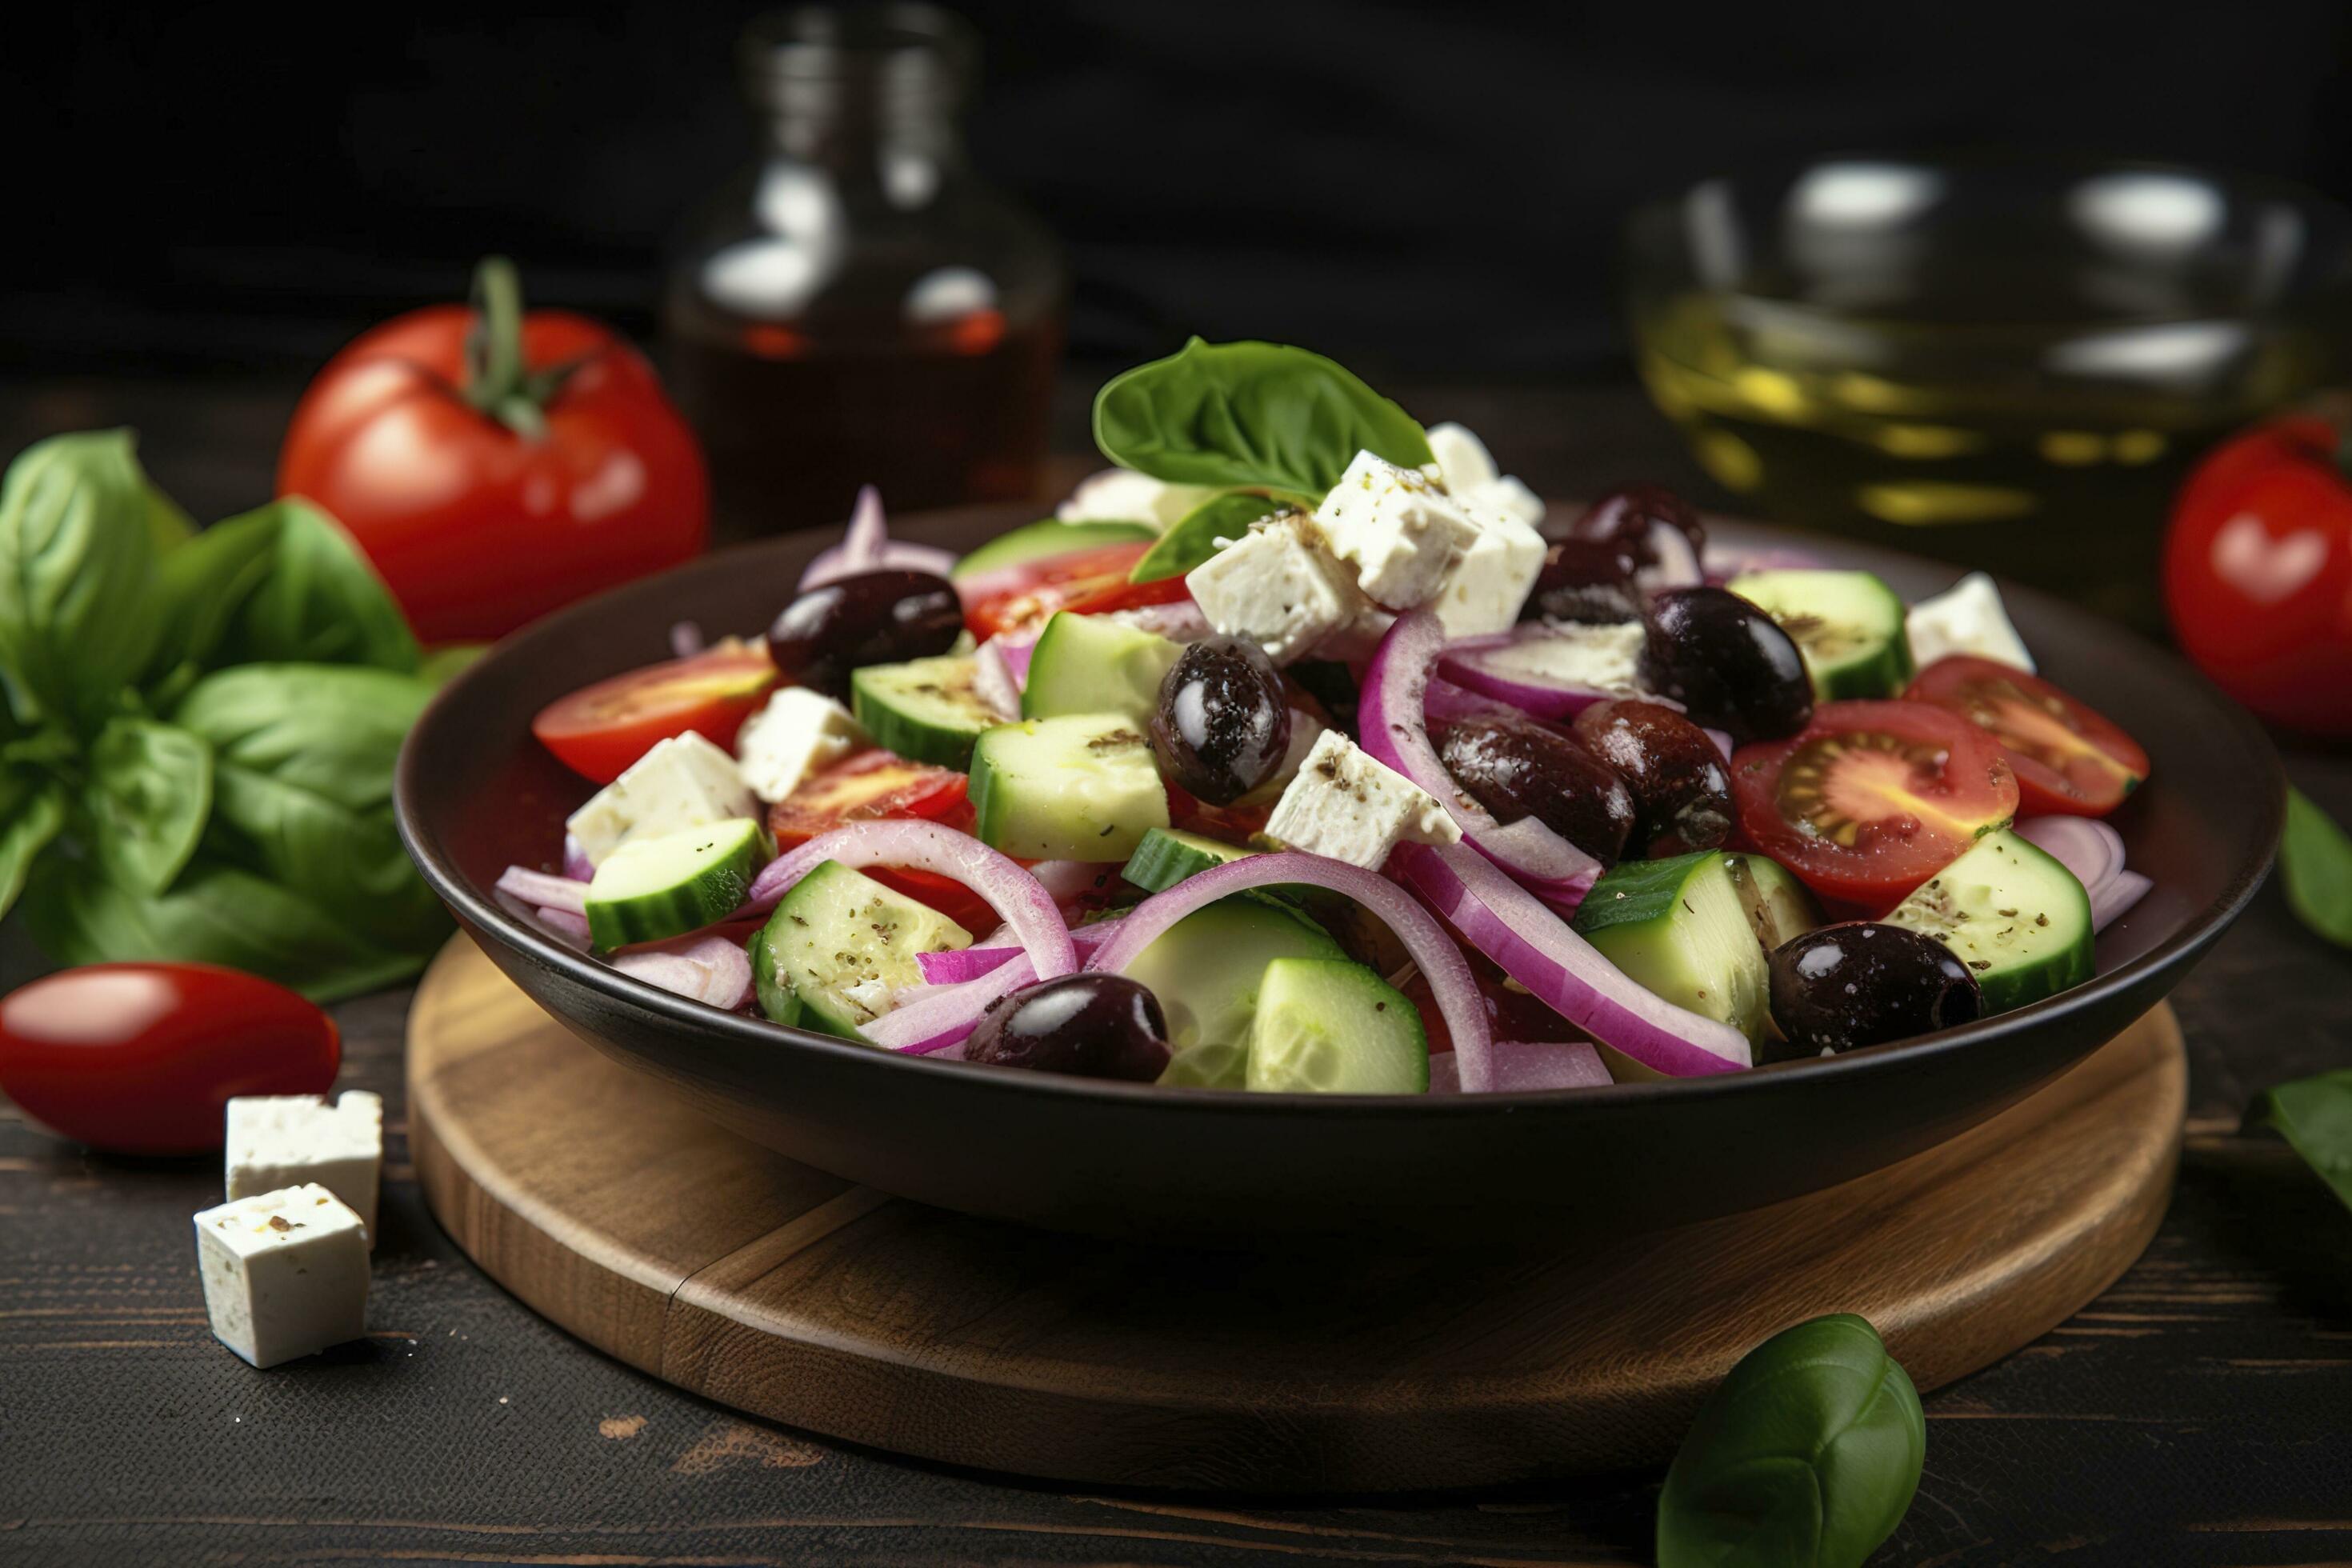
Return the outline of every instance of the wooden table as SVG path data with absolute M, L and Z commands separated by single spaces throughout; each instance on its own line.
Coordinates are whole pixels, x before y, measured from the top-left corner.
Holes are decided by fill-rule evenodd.
M 405 993 L 344 1005 L 345 1083 L 386 1095 L 391 1148 L 369 1341 L 310 1363 L 257 1374 L 215 1344 L 205 1325 L 186 1216 L 219 1197 L 216 1163 L 113 1161 L 58 1143 L 0 1109 L 0 1563 L 529 1562 L 545 1563 L 1554 1563 L 1647 1562 L 1658 1475 L 1634 1474 L 1500 1494 L 1307 1500 L 1286 1508 L 1192 1495 L 1076 1493 L 901 1460 L 745 1421 L 604 1359 L 541 1322 L 473 1270 L 424 1212 L 408 1160 L 399 1069 Z M 2273 888 L 2175 997 L 2192 1058 L 2189 1140 L 2178 1196 L 2154 1246 L 2104 1298 L 2007 1362 L 1930 1396 L 1927 1477 L 1884 1563 L 2314 1563 L 2352 1561 L 2352 1217 L 2276 1143 L 2237 1136 L 2239 1112 L 2260 1086 L 2352 1061 L 2352 958 L 2302 931 Z M 143 426 L 150 466 L 200 516 L 229 511 L 261 496 L 291 388 L 112 384 L 0 389 L 0 452 L 50 430 L 129 420 Z M 1611 388 L 1411 395 L 1411 405 L 1472 423 L 1528 478 L 1557 494 L 1652 474 L 1718 503 L 1633 393 Z M 2293 754 L 2297 783 L 2341 818 L 2352 821 L 2352 756 Z M 0 986 L 40 967 L 14 928 L 0 942 Z

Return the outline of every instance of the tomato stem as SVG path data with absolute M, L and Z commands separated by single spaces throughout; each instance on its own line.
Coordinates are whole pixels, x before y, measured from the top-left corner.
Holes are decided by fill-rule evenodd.
M 465 397 L 471 406 L 493 417 L 528 440 L 545 437 L 544 404 L 562 387 L 561 375 L 532 377 L 526 363 L 522 337 L 525 318 L 519 273 L 509 258 L 495 255 L 483 258 L 475 270 L 472 293 L 475 320 L 467 336 Z

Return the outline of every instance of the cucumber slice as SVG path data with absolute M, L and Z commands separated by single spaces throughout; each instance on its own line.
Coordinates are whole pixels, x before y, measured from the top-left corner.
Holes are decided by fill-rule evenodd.
M 1265 965 L 1252 1027 L 1245 1087 L 1257 1092 L 1426 1093 L 1429 1081 L 1428 1045 L 1423 1020 L 1412 1002 L 1365 966 L 1345 960 L 1281 958 Z
M 1944 942 L 1977 974 L 1987 1015 L 2006 1011 L 2067 989 L 2092 978 L 2094 931 L 2087 893 L 2063 863 L 2006 828 L 1983 835 L 1970 848 L 1905 899 L 1885 921 L 1932 935 Z
M 1016 527 L 962 556 L 949 573 L 950 579 L 961 579 L 1045 558 L 1158 538 L 1159 530 L 1140 521 L 1104 521 L 1066 522 L 1053 518 Z
M 1022 700 L 1023 718 L 1048 718 L 1076 714 L 1118 713 L 1139 727 L 1147 727 L 1157 708 L 1161 683 L 1182 649 L 1169 638 L 1101 616 L 1064 612 L 1056 612 L 1048 621 L 1034 647 Z
M 1769 983 L 1766 957 L 1726 859 L 1720 851 L 1704 851 L 1666 859 L 1622 862 L 1601 879 L 1584 899 L 1573 921 L 1574 929 L 1628 976 L 1669 1002 L 1738 1028 L 1755 1042 L 1769 1026 Z
M 1251 1027 L 1265 965 L 1275 958 L 1345 960 L 1345 952 L 1328 935 L 1306 921 L 1265 903 L 1238 898 L 1218 900 L 1186 916 L 1141 952 L 1123 973 L 1153 992 L 1161 1004 L 1173 1055 L 1160 1083 L 1239 1089 L 1244 1088 Z
M 765 846 L 761 824 L 747 817 L 732 819 L 622 843 L 597 867 L 587 891 L 585 911 L 593 942 L 600 949 L 665 939 L 709 926 L 741 907 Z
M 971 752 L 970 797 L 976 815 L 975 833 L 984 842 L 1017 858 L 1123 862 L 1130 857 L 1146 832 L 1170 826 L 1166 795 L 1144 733 L 1122 714 L 1090 714 L 1029 720 L 988 729 Z
M 1734 853 L 1726 855 L 1727 868 L 1761 947 L 1769 953 L 1790 938 L 1823 923 L 1823 916 L 1811 892 L 1794 875 L 1766 855 Z
M 749 942 L 758 1001 L 763 1014 L 775 1022 L 858 1040 L 861 1026 L 887 1009 L 890 991 L 921 982 L 917 954 L 969 947 L 972 934 L 942 914 L 836 861 L 825 860 L 811 870 L 785 894 L 764 926 Z
M 1125 880 L 1150 892 L 1162 891 L 1203 870 L 1260 852 L 1185 831 L 1155 827 L 1145 834 L 1120 873 Z
M 1735 577 L 1726 586 L 1766 610 L 1799 647 L 1818 696 L 1824 700 L 1895 697 L 1915 673 L 1905 626 L 1906 610 L 1899 597 L 1882 579 L 1867 572 L 1790 569 L 1761 572 Z
M 961 770 L 968 766 L 974 742 L 983 731 L 1003 721 L 1004 717 L 981 696 L 974 686 L 976 661 L 968 656 L 947 655 L 898 664 L 866 667 L 852 672 L 852 705 L 855 718 L 878 745 L 903 757 Z

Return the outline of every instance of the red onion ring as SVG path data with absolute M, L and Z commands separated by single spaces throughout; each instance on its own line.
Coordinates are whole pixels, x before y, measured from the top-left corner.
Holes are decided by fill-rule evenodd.
M 1587 1042 L 1530 1042 L 1497 1040 L 1489 1047 L 1495 1065 L 1495 1092 L 1516 1093 L 1608 1086 L 1612 1080 L 1596 1048 Z M 1430 1094 L 1459 1093 L 1457 1059 L 1452 1052 L 1430 1058 Z
M 2119 832 L 2105 821 L 2066 815 L 2052 815 L 2021 820 L 2013 825 L 2013 831 L 2063 863 L 2084 886 L 2090 903 L 2095 931 L 2102 931 L 2140 900 L 2153 884 L 2145 876 L 2126 868 L 2126 848 Z
M 945 574 L 959 559 L 954 552 L 935 547 L 892 540 L 888 536 L 877 489 L 869 485 L 861 487 L 842 542 L 822 552 L 809 563 L 797 584 L 802 593 L 840 578 L 885 567 L 899 567 Z
M 968 948 L 918 954 L 917 963 L 927 988 L 912 988 L 906 1000 L 916 1000 L 928 994 L 928 986 L 957 984 L 973 980 L 1022 955 L 1024 950 L 1014 942 L 999 941 L 994 934 Z M 1072 929 L 1073 946 L 1082 961 L 1102 946 L 1117 928 L 1118 921 L 1105 920 Z
M 567 913 L 584 916 L 588 883 L 521 867 L 510 865 L 494 885 L 495 890 L 537 907 L 555 909 Z
M 614 968 L 646 983 L 729 1011 L 741 1006 L 751 996 L 754 984 L 750 958 L 739 943 L 716 936 L 686 939 L 617 954 L 610 962 Z
M 981 644 L 973 655 L 972 689 L 999 717 L 1009 721 L 1020 718 L 1022 684 L 1012 669 L 1000 638 L 992 638 Z
M 1489 637 L 1459 640 L 1444 647 L 1437 672 L 1465 689 L 1499 701 L 1522 713 L 1547 720 L 1565 720 L 1601 701 L 1632 697 L 1680 710 L 1682 704 L 1637 689 L 1617 689 L 1554 680 L 1529 671 L 1495 667 L 1492 658 L 1502 650 L 1544 640 L 1571 640 L 1578 630 L 1526 625 L 1510 633 Z

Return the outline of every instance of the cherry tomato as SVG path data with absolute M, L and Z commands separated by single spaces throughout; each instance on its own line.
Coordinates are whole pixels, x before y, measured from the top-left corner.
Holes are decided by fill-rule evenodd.
M 729 638 L 695 656 L 641 668 L 576 690 L 544 708 L 532 721 L 533 734 L 569 768 L 600 784 L 612 782 L 660 741 L 693 731 L 718 745 L 730 749 L 744 721 L 760 707 L 779 678 L 763 645 Z
M 587 594 L 688 559 L 702 550 L 708 535 L 708 482 L 700 449 L 645 359 L 604 326 L 581 316 L 548 310 L 523 315 L 510 267 L 493 259 L 477 275 L 483 310 L 448 304 L 415 311 L 369 331 L 332 358 L 306 392 L 289 427 L 277 478 L 280 495 L 304 495 L 337 517 L 359 542 L 425 641 L 488 640 Z
M 1047 557 L 989 575 L 992 591 L 965 605 L 966 623 L 976 637 L 985 639 L 1003 631 L 1040 624 L 1061 608 L 1087 614 L 1180 601 L 1189 595 L 1181 576 L 1144 584 L 1129 584 L 1128 573 L 1151 546 L 1151 541 L 1136 541 Z
M 69 1138 L 111 1152 L 153 1155 L 196 1153 L 222 1146 L 226 1102 L 236 1096 L 322 1094 L 332 1086 L 340 1065 L 340 1033 L 325 1012 L 289 989 L 240 971 L 196 963 L 121 962 L 70 969 L 31 982 L 0 1000 L 0 1088 L 32 1118 Z
M 2217 448 L 2192 474 L 2177 501 L 2164 552 L 2164 584 L 2171 625 L 2183 650 L 2218 684 L 2263 719 L 2313 734 L 2352 737 L 2352 482 L 2347 479 L 2344 435 L 2324 419 L 2294 418 L 2257 428 Z
M 2147 753 L 2118 726 L 2053 684 L 2019 668 L 1971 655 L 1946 656 L 1919 673 L 1903 697 L 1940 706 L 1990 731 L 2000 742 L 2019 786 L 2021 813 L 2102 816 L 2112 810 L 2149 774 Z
M 769 825 L 781 852 L 851 822 L 883 819 L 929 819 L 968 832 L 975 818 L 967 798 L 967 775 L 945 768 L 907 760 L 877 748 L 850 757 L 814 776 L 769 811 Z M 868 867 L 864 874 L 940 911 L 978 937 L 1002 921 L 993 908 L 961 882 L 920 868 Z
M 1977 837 L 2014 818 L 2021 797 L 2016 781 L 1993 734 L 1942 708 L 1920 701 L 1834 701 L 1819 706 L 1806 728 L 1792 739 L 1743 746 L 1732 758 L 1733 792 L 1745 836 L 1823 897 L 1882 912 L 1960 854 Z

